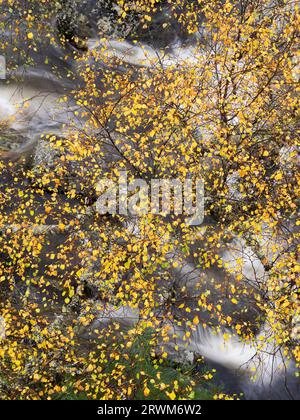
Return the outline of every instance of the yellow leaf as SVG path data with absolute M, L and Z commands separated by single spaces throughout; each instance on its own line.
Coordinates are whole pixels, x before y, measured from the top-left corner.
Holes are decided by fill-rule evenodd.
M 86 370 L 88 372 L 92 372 L 94 370 L 94 366 L 91 364 L 89 365 L 88 366 Z
M 171 393 L 167 393 L 167 395 L 171 400 L 175 400 L 176 399 L 176 395 L 173 390 Z

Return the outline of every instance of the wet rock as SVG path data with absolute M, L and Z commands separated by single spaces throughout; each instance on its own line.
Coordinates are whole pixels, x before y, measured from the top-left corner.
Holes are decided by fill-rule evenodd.
M 57 26 L 59 34 L 63 36 L 72 44 L 77 47 L 83 46 L 81 41 L 87 38 L 98 35 L 99 33 L 103 36 L 116 37 L 127 37 L 134 29 L 137 25 L 138 21 L 138 14 L 135 12 L 128 13 L 128 16 L 124 22 L 120 23 L 119 19 L 121 12 L 120 8 L 117 3 L 111 0 L 82 1 L 74 0 L 60 0 L 60 9 L 57 20 Z
M 298 168 L 299 170 L 300 162 L 299 158 L 300 156 L 300 148 L 296 146 L 285 146 L 280 149 L 279 156 L 280 167 L 288 172 L 292 170 Z
M 139 20 L 139 14 L 132 10 L 128 13 L 126 17 L 122 23 L 119 22 L 119 18 L 122 13 L 122 11 L 116 2 L 109 0 L 98 0 L 96 3 L 98 9 L 99 17 L 97 20 L 97 24 L 98 30 L 100 34 L 114 38 L 118 38 L 122 37 L 127 38 L 130 33 L 135 31 L 137 27 Z
M 8 128 L 0 132 L 0 161 L 9 162 L 14 163 L 14 171 L 18 167 L 31 167 L 33 159 L 34 154 L 35 142 L 29 140 L 26 136 L 22 134 L 18 131 L 11 128 Z
M 24 135 L 18 131 L 11 128 L 0 127 L 0 153 L 3 152 L 7 152 L 19 149 L 22 146 L 28 141 L 28 138 Z
M 34 166 L 36 167 L 43 166 L 45 170 L 51 170 L 55 168 L 59 162 L 58 162 L 61 156 L 61 154 L 58 150 L 51 146 L 51 144 L 48 139 L 42 138 L 38 141 L 38 143 L 34 158 Z
M 91 302 L 94 308 L 93 310 L 88 312 L 88 315 L 84 312 L 81 313 L 79 319 L 91 314 L 92 313 L 94 317 L 94 321 L 90 324 L 81 328 L 81 330 L 79 333 L 82 338 L 89 339 L 96 338 L 99 334 L 95 331 L 100 331 L 106 328 L 113 323 L 119 323 L 122 331 L 128 330 L 134 327 L 138 323 L 139 319 L 139 310 L 132 308 L 128 306 L 121 306 L 118 308 L 116 308 L 112 305 L 99 302 L 95 303 Z

